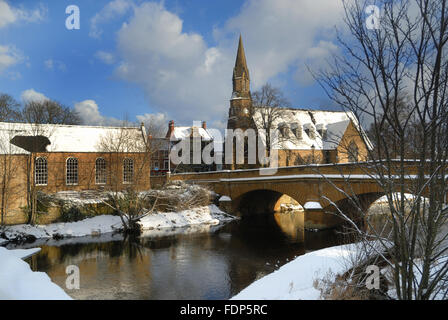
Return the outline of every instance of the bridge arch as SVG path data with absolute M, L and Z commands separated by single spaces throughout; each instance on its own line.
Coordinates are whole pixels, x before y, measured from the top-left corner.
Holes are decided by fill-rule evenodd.
M 292 196 L 288 194 L 278 191 L 270 189 L 255 189 L 242 194 L 233 201 L 234 212 L 238 212 L 239 216 L 247 216 L 264 214 L 269 213 L 273 213 L 280 210 L 280 206 L 288 197 L 291 201 L 291 204 L 302 206 L 300 202 Z

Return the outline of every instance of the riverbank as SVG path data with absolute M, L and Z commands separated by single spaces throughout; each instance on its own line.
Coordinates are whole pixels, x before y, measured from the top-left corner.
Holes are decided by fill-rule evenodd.
M 286 264 L 276 271 L 254 282 L 231 299 L 234 300 L 319 300 L 321 292 L 314 286 L 315 280 L 320 280 L 327 276 L 330 272 L 335 275 L 346 271 L 348 258 L 352 255 L 356 253 L 356 245 L 351 244 L 327 248 L 307 253 Z
M 39 251 L 41 249 L 15 250 L 8 250 L 0 246 L 0 296 L 0 300 L 70 300 L 71 298 L 60 287 L 53 283 L 46 273 L 42 272 L 33 272 L 28 264 L 22 260 Z
M 37 239 L 56 239 L 91 236 L 97 236 L 109 233 L 118 232 L 122 227 L 120 216 L 106 215 L 101 215 L 76 222 L 61 223 L 57 223 L 46 225 L 27 225 L 25 224 L 5 227 L 0 236 L 0 242 L 32 242 Z M 215 225 L 226 222 L 232 221 L 236 218 L 231 216 L 220 210 L 217 206 L 213 205 L 199 207 L 178 212 L 157 212 L 142 218 L 140 222 L 143 231 L 148 230 L 160 230 L 178 228 L 200 225 Z

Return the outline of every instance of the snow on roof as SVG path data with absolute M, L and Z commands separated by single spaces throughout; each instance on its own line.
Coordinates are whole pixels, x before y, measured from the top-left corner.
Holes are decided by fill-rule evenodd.
M 292 150 L 297 149 L 306 150 L 310 150 L 314 147 L 317 150 L 328 150 L 335 149 L 339 144 L 351 120 L 355 126 L 360 129 L 368 147 L 372 148 L 371 143 L 365 135 L 355 116 L 351 112 L 337 111 L 310 110 L 286 108 L 281 110 L 282 114 L 273 121 L 273 127 L 276 128 L 286 125 L 292 130 L 301 125 L 302 131 L 302 135 L 301 139 L 297 139 L 293 132 L 289 131 L 287 139 L 279 138 L 273 149 L 288 149 Z M 263 113 L 261 108 L 255 111 L 254 120 L 260 130 L 262 126 Z M 309 131 L 314 131 L 314 139 L 312 139 L 313 135 Z M 263 141 L 265 141 L 263 134 L 261 134 Z
M 171 136 L 171 140 L 173 141 L 177 141 L 185 139 L 192 136 L 192 129 L 194 133 L 193 136 L 199 137 L 199 136 L 205 141 L 212 141 L 213 137 L 209 131 L 200 127 L 192 126 L 194 127 L 175 127 L 173 132 Z
M 39 135 L 47 137 L 50 140 L 51 144 L 47 146 L 46 151 L 51 152 L 92 152 L 113 151 L 111 150 L 105 150 L 105 145 L 110 145 L 121 139 L 127 139 L 126 147 L 119 151 L 128 152 L 137 152 L 142 150 L 141 147 L 145 145 L 144 127 L 113 127 L 91 126 L 67 125 L 42 124 L 38 125 L 23 123 L 12 123 L 0 122 L 0 154 L 10 153 L 13 154 L 27 154 L 27 151 L 10 143 L 11 139 L 17 136 L 35 136 Z

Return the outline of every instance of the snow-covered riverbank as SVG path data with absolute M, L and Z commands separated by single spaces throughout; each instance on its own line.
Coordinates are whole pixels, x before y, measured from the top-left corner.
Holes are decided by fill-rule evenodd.
M 64 223 L 57 223 L 46 225 L 18 225 L 6 227 L 3 236 L 10 240 L 21 239 L 31 236 L 37 239 L 43 239 L 63 237 L 73 237 L 96 236 L 117 231 L 122 227 L 120 216 L 102 215 L 76 222 Z M 145 217 L 140 221 L 143 230 L 162 230 L 168 228 L 179 228 L 204 224 L 211 225 L 215 225 L 233 220 L 235 218 L 222 211 L 215 205 L 209 205 L 179 212 L 158 212 Z
M 356 245 L 341 245 L 311 252 L 301 256 L 283 266 L 276 271 L 256 281 L 231 299 L 236 300 L 316 300 L 320 299 L 320 291 L 314 287 L 314 281 L 322 279 L 330 272 L 334 274 L 342 273 L 347 270 L 347 258 L 356 252 Z
M 0 300 L 67 300 L 72 299 L 60 287 L 53 283 L 46 273 L 40 272 L 33 272 L 30 267 L 23 259 L 39 251 L 41 249 L 15 250 L 8 250 L 0 246 Z

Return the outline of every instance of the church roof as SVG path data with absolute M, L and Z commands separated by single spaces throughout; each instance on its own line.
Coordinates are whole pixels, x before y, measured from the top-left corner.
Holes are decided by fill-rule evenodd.
M 47 137 L 50 142 L 43 151 L 52 152 L 102 152 L 106 151 L 104 148 L 105 143 L 113 143 L 113 140 L 118 140 L 121 136 L 133 142 L 127 145 L 123 152 L 140 152 L 145 145 L 145 131 L 144 127 L 115 127 L 93 126 L 67 125 L 43 124 L 37 125 L 25 123 L 16 123 L 0 122 L 0 154 L 29 154 L 27 150 L 16 146 L 9 142 L 16 137 L 32 137 L 34 136 Z
M 287 136 L 278 138 L 274 145 L 274 149 L 305 150 L 310 150 L 314 147 L 317 150 L 332 150 L 338 147 L 343 136 L 351 121 L 361 132 L 364 140 L 369 148 L 373 146 L 366 136 L 353 113 L 349 112 L 299 109 L 285 108 L 280 110 L 280 113 L 272 123 L 273 128 L 288 127 Z M 254 121 L 259 129 L 263 128 L 262 122 L 263 116 L 263 112 L 262 108 L 257 108 L 254 117 Z M 297 138 L 293 131 L 297 127 L 301 128 L 302 134 L 300 139 Z M 261 138 L 265 141 L 265 136 Z

